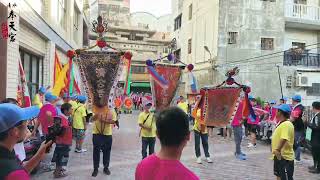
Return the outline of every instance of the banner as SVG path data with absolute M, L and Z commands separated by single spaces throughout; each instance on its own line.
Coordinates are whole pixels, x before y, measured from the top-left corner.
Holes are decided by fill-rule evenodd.
M 158 110 L 160 111 L 170 106 L 172 100 L 176 93 L 177 88 L 179 84 L 182 71 L 181 67 L 176 65 L 162 64 L 155 64 L 155 69 L 159 75 L 160 75 L 165 79 L 168 81 L 168 88 L 163 88 L 159 83 L 155 83 L 153 79 L 152 82 L 152 93 L 154 97 L 153 99 L 155 102 L 155 107 L 158 112 Z
M 19 77 L 17 93 L 17 100 L 20 107 L 30 107 L 31 105 L 31 100 L 30 96 L 29 91 L 26 80 L 24 69 L 19 55 L 19 74 L 18 72 Z
M 80 71 L 82 80 L 84 85 L 85 85 L 85 89 L 89 97 L 89 103 L 93 104 L 94 108 L 105 108 L 106 106 L 113 107 L 114 103 L 113 99 L 115 91 L 122 69 L 122 65 L 120 66 L 121 62 L 119 53 L 110 52 L 92 51 L 84 51 L 86 52 L 81 52 L 80 57 L 76 59 L 76 62 L 79 66 Z
M 228 125 L 233 118 L 236 112 L 238 105 L 240 101 L 240 94 L 243 88 L 239 87 L 221 87 L 219 88 L 202 89 L 201 88 L 200 93 L 202 97 L 200 105 L 201 111 L 202 112 L 201 116 L 201 120 L 204 121 L 207 126 L 224 127 Z

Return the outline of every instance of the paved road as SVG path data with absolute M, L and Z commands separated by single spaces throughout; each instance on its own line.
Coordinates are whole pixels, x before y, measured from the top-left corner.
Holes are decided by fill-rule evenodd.
M 195 162 L 193 137 L 184 150 L 182 157 L 182 162 L 203 180 L 272 180 L 276 178 L 273 175 L 273 164 L 271 160 L 269 160 L 270 154 L 270 150 L 269 145 L 261 143 L 258 145 L 256 149 L 246 149 L 247 139 L 243 144 L 243 149 L 249 158 L 245 161 L 242 161 L 235 159 L 233 154 L 234 150 L 234 144 L 232 140 L 215 136 L 209 140 L 210 148 L 209 150 L 213 159 L 214 163 L 210 164 L 204 162 L 200 165 Z M 99 170 L 99 175 L 95 178 L 91 178 L 92 168 L 92 144 L 91 135 L 88 133 L 84 147 L 88 149 L 88 152 L 80 154 L 75 153 L 71 150 L 68 168 L 69 172 L 69 176 L 63 179 L 78 180 L 85 180 L 94 179 L 98 180 L 102 179 L 119 180 L 125 180 L 134 179 L 134 174 L 137 163 L 141 160 L 141 144 L 138 135 L 139 130 L 136 123 L 137 121 L 137 111 L 132 115 L 121 115 L 120 122 L 120 130 L 114 130 L 110 169 L 112 174 L 109 176 L 104 175 L 101 167 Z M 303 154 L 303 163 L 295 166 L 295 180 L 320 180 L 320 175 L 316 176 L 308 173 L 307 168 L 312 162 L 311 157 L 307 154 Z M 31 178 L 35 180 L 53 179 L 52 172 L 44 173 L 40 172 Z M 158 150 L 159 146 L 157 141 L 156 149 Z

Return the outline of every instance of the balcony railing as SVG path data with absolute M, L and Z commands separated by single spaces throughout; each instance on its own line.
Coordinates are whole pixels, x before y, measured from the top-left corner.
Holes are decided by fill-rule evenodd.
M 289 51 L 288 51 L 284 53 L 284 65 L 287 66 L 298 66 L 315 67 L 320 67 L 320 54 L 315 53 L 311 53 L 305 52 L 300 54 L 296 54 Z
M 320 7 L 318 6 L 312 6 L 300 4 L 286 4 L 285 10 L 286 14 L 286 17 L 293 18 L 301 19 L 306 20 L 316 21 L 320 21 Z

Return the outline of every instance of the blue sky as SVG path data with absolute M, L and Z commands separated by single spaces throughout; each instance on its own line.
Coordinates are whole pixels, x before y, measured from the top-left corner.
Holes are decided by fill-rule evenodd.
M 155 16 L 159 16 L 171 13 L 171 0 L 131 0 L 130 5 L 131 12 L 143 11 L 151 13 L 155 15 Z

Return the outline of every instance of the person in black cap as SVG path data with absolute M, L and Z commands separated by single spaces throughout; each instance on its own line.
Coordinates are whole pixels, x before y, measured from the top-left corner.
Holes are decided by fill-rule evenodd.
M 309 167 L 309 172 L 319 174 L 320 172 L 320 102 L 313 102 L 312 107 L 313 107 L 313 111 L 315 114 L 315 115 L 308 123 L 308 129 L 309 127 L 312 131 L 311 136 L 312 156 L 313 156 L 314 166 Z
M 20 108 L 19 106 L 12 104 L 7 103 L 3 104 L 0 104 L 0 167 L 0 179 L 10 179 L 28 180 L 30 179 L 29 174 L 38 164 L 44 157 L 47 149 L 53 144 L 50 140 L 47 144 L 42 144 L 38 151 L 29 161 L 22 164 L 20 160 L 16 156 L 14 150 L 14 144 L 24 141 L 27 131 L 27 121 L 35 117 L 39 114 L 39 108 L 35 107 L 25 108 Z

